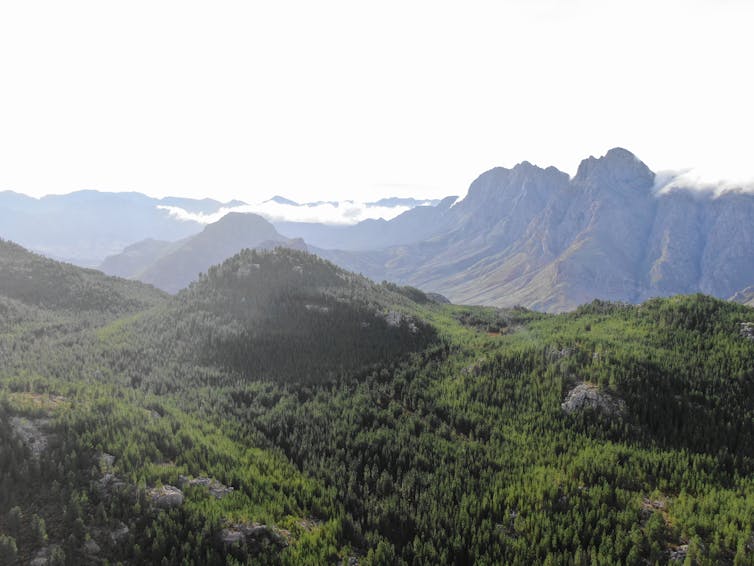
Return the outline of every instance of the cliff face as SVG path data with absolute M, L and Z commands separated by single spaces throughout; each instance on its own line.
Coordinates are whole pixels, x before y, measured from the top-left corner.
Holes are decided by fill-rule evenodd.
M 391 279 L 444 294 L 455 302 L 504 306 L 521 305 L 549 311 L 563 311 L 597 298 L 637 303 L 651 297 L 701 291 L 724 299 L 754 282 L 754 195 L 732 191 L 716 197 L 681 188 L 658 193 L 653 172 L 629 151 L 616 147 L 600 158 L 591 157 L 583 161 L 573 179 L 554 168 L 542 169 L 525 162 L 511 169 L 497 168 L 482 174 L 470 187 L 467 197 L 446 211 L 441 229 L 422 242 L 371 252 L 321 252 L 348 268 L 362 271 L 372 277 Z

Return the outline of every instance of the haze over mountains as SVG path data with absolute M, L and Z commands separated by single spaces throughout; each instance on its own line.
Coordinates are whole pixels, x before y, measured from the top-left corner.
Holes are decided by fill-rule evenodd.
M 127 247 L 144 240 L 160 240 L 174 242 L 198 233 L 208 224 L 216 221 L 229 212 L 256 212 L 269 219 L 276 219 L 282 222 L 293 219 L 313 219 L 341 224 L 355 224 L 360 218 L 393 217 L 415 206 L 436 204 L 437 201 L 406 198 L 390 198 L 372 202 L 337 201 L 300 203 L 278 196 L 256 204 L 250 204 L 237 200 L 222 202 L 212 199 L 197 199 L 170 197 L 158 199 L 134 192 L 121 192 L 117 193 L 86 190 L 63 195 L 50 195 L 38 199 L 10 191 L 0 191 L 0 236 L 56 259 L 61 259 L 85 267 L 99 266 L 107 256 L 119 253 Z
M 133 193 L 106 194 L 89 191 L 37 200 L 12 193 L 0 193 L 3 236 L 55 257 L 63 257 L 82 265 L 97 264 L 106 273 L 148 282 L 174 294 L 202 272 L 244 248 L 267 248 L 279 245 L 311 250 L 343 267 L 376 279 L 411 285 L 446 296 L 454 302 L 500 306 L 519 305 L 552 312 L 568 310 L 595 298 L 636 303 L 651 297 L 698 292 L 750 302 L 750 294 L 741 291 L 754 284 L 754 194 L 732 190 L 721 193 L 699 191 L 683 185 L 683 177 L 662 181 L 630 151 L 616 147 L 602 157 L 584 159 L 573 178 L 551 166 L 544 169 L 524 161 L 510 169 L 496 167 L 477 177 L 462 200 L 452 197 L 430 202 L 413 199 L 384 199 L 363 206 L 407 210 L 392 219 L 372 218 L 351 225 L 291 221 L 279 216 L 270 222 L 254 214 L 236 213 L 223 217 L 227 210 L 247 210 L 245 203 L 170 199 L 157 200 Z M 320 202 L 298 203 L 277 195 L 262 204 L 292 210 L 345 210 L 354 203 Z M 221 221 L 203 227 L 216 216 Z

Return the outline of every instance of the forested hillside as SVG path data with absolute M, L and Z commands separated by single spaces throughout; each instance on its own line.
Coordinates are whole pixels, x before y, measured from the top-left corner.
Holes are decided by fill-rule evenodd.
M 32 306 L 79 315 L 84 313 L 116 315 L 143 310 L 164 300 L 166 295 L 150 286 L 139 283 L 108 277 L 98 271 L 85 269 L 54 261 L 26 250 L 20 246 L 0 239 L 0 296 Z
M 0 450 L 0 554 L 6 563 L 26 563 L 36 556 L 53 563 L 278 564 L 643 564 L 648 563 L 753 564 L 754 552 L 754 323 L 754 309 L 697 295 L 650 301 L 638 306 L 595 302 L 563 315 L 434 303 L 419 290 L 369 282 L 301 251 L 244 252 L 214 268 L 178 296 L 145 301 L 139 312 L 104 310 L 95 323 L 57 314 L 43 301 L 11 294 L 0 285 Z M 103 278 L 115 296 L 123 281 Z M 88 272 L 57 280 L 62 287 Z M 58 289 L 59 297 L 78 296 L 70 289 Z

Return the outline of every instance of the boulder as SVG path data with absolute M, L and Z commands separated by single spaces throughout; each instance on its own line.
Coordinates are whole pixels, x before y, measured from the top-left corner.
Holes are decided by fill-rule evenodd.
M 689 548 L 687 544 L 683 544 L 674 549 L 671 549 L 669 553 L 669 562 L 684 562 L 687 556 Z
M 236 524 L 222 530 L 221 535 L 221 539 L 225 547 L 244 546 L 247 551 L 252 554 L 259 553 L 263 548 L 274 547 L 281 550 L 289 545 L 284 536 L 272 527 L 262 524 L 251 523 L 253 524 Z
M 565 399 L 561 405 L 561 409 L 567 414 L 571 414 L 577 412 L 585 410 L 594 410 L 609 416 L 622 416 L 626 409 L 624 401 L 605 391 L 600 389 L 597 385 L 586 382 L 581 382 L 568 392 Z
M 130 532 L 129 527 L 122 522 L 118 522 L 112 529 L 110 532 L 110 538 L 113 544 L 117 544 L 122 542 L 126 540 Z
M 164 486 L 152 488 L 148 491 L 148 495 L 153 505 L 161 509 L 170 509 L 182 505 L 184 500 L 184 496 L 181 490 L 176 487 L 169 485 L 162 485 Z
M 87 539 L 83 546 L 85 552 L 89 555 L 95 555 L 101 553 L 101 549 L 98 543 L 92 539 Z
M 741 336 L 747 339 L 754 341 L 754 322 L 741 322 L 740 325 L 740 332 Z
M 48 448 L 51 435 L 43 430 L 50 425 L 51 420 L 46 418 L 29 419 L 29 418 L 13 416 L 10 420 L 10 424 L 14 432 L 31 452 L 33 458 L 38 459 Z

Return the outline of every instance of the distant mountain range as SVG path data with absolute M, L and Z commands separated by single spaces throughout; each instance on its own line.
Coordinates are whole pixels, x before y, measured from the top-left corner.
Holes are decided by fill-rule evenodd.
M 134 192 L 115 193 L 86 190 L 63 195 L 50 195 L 38 199 L 10 191 L 0 192 L 0 236 L 13 241 L 44 255 L 86 267 L 98 266 L 106 257 L 119 253 L 128 247 L 146 240 L 174 242 L 198 233 L 209 223 L 232 211 L 257 212 L 269 219 L 275 218 L 285 225 L 285 220 L 302 216 L 319 219 L 322 206 L 332 213 L 327 221 L 356 222 L 351 216 L 355 213 L 360 217 L 383 216 L 391 217 L 410 208 L 421 205 L 432 206 L 439 201 L 393 197 L 365 203 L 327 201 L 300 204 L 279 195 L 254 206 L 238 200 L 223 202 L 211 199 L 195 199 L 172 197 L 158 199 Z
M 0 236 L 50 257 L 61 259 L 84 266 L 96 266 L 107 256 L 122 251 L 126 246 L 143 239 L 177 240 L 199 232 L 203 226 L 199 222 L 179 220 L 157 206 L 175 206 L 197 213 L 210 214 L 223 208 L 244 204 L 239 201 L 223 203 L 210 199 L 198 200 L 172 197 L 157 199 L 135 192 L 111 193 L 87 190 L 64 195 L 51 195 L 38 199 L 8 191 L 0 192 Z
M 388 280 L 442 294 L 454 302 L 500 306 L 518 305 L 557 313 L 597 298 L 638 304 L 650 297 L 699 292 L 752 304 L 754 296 L 754 194 L 736 190 L 715 194 L 674 185 L 663 188 L 653 172 L 632 153 L 617 147 L 602 157 L 583 160 L 573 178 L 553 167 L 541 168 L 524 161 L 511 169 L 497 167 L 477 177 L 462 200 L 452 197 L 432 202 L 394 198 L 361 205 L 414 207 L 390 220 L 370 219 L 349 226 L 276 220 L 271 223 L 257 215 L 234 213 L 211 225 L 176 218 L 157 206 L 169 206 L 197 214 L 220 214 L 244 203 L 181 199 L 151 199 L 140 194 L 83 192 L 37 200 L 12 193 L 0 193 L 0 217 L 4 236 L 50 255 L 82 263 L 81 257 L 95 257 L 107 248 L 109 256 L 100 266 L 106 273 L 143 281 L 174 293 L 211 267 L 245 248 L 284 246 L 311 250 L 343 267 L 377 280 Z M 277 195 L 268 201 L 292 209 L 322 206 L 323 202 L 300 204 Z

